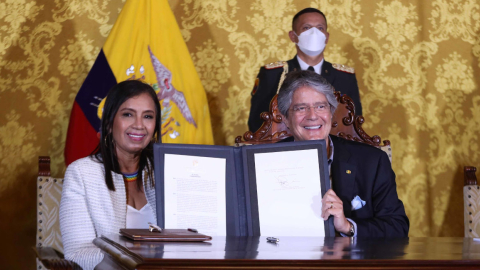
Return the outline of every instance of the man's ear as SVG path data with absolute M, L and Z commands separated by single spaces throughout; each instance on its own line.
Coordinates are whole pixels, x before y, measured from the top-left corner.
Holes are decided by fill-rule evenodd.
M 325 44 L 328 44 L 329 38 L 329 32 L 326 32 L 325 36 L 326 36 Z
M 298 38 L 293 30 L 291 31 L 289 31 L 288 35 L 289 33 L 289 36 L 290 40 L 294 43 L 298 43 Z
M 282 121 L 288 129 L 290 129 L 289 124 L 289 123 L 286 116 L 282 114 L 280 114 L 282 118 Z

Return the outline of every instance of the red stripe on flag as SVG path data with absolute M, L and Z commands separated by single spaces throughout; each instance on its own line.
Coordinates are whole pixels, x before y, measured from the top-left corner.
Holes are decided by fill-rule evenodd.
M 90 155 L 97 145 L 99 141 L 97 135 L 97 131 L 92 127 L 87 119 L 84 114 L 80 106 L 79 106 L 75 100 L 72 110 L 67 134 L 66 142 L 65 155 L 65 161 L 67 166 L 76 160 Z

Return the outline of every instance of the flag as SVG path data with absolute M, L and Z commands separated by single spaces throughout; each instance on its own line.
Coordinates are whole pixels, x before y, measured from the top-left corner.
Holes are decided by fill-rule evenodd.
M 68 130 L 65 149 L 65 161 L 67 166 L 72 162 L 78 159 L 89 155 L 95 148 L 99 141 L 100 119 L 106 95 L 109 89 L 119 82 L 130 79 L 141 79 L 147 83 L 151 84 L 156 91 L 160 101 L 162 120 L 161 142 L 171 143 L 213 144 L 213 138 L 207 99 L 206 95 L 176 21 L 167 0 L 127 0 L 92 68 L 87 76 L 76 97 L 72 109 Z

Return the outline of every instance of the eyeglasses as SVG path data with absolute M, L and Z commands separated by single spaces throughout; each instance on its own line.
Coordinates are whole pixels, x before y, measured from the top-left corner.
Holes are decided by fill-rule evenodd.
M 317 104 L 319 105 L 307 106 L 303 105 L 299 106 L 294 106 L 292 109 L 293 113 L 296 115 L 304 115 L 308 112 L 309 112 L 312 107 L 314 111 L 317 114 L 321 114 L 329 112 L 330 108 L 330 105 L 326 104 Z

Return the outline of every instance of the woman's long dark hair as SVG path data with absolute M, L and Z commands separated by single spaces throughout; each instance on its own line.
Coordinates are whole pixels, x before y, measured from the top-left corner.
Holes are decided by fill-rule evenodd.
M 156 123 L 152 141 L 142 150 L 139 161 L 138 175 L 136 181 L 138 190 L 140 190 L 143 182 L 142 177 L 144 169 L 150 180 L 150 186 L 154 188 L 153 169 L 153 144 L 158 141 L 161 141 L 160 125 L 161 117 L 161 110 L 158 98 L 153 88 L 149 85 L 138 80 L 129 80 L 121 82 L 116 85 L 109 91 L 104 105 L 101 123 L 101 132 L 100 141 L 96 148 L 91 155 L 99 162 L 103 163 L 105 170 L 105 181 L 109 190 L 115 191 L 115 188 L 112 177 L 112 172 L 121 173 L 115 149 L 112 132 L 114 119 L 121 105 L 130 98 L 146 93 L 151 97 L 155 105 L 156 111 Z

